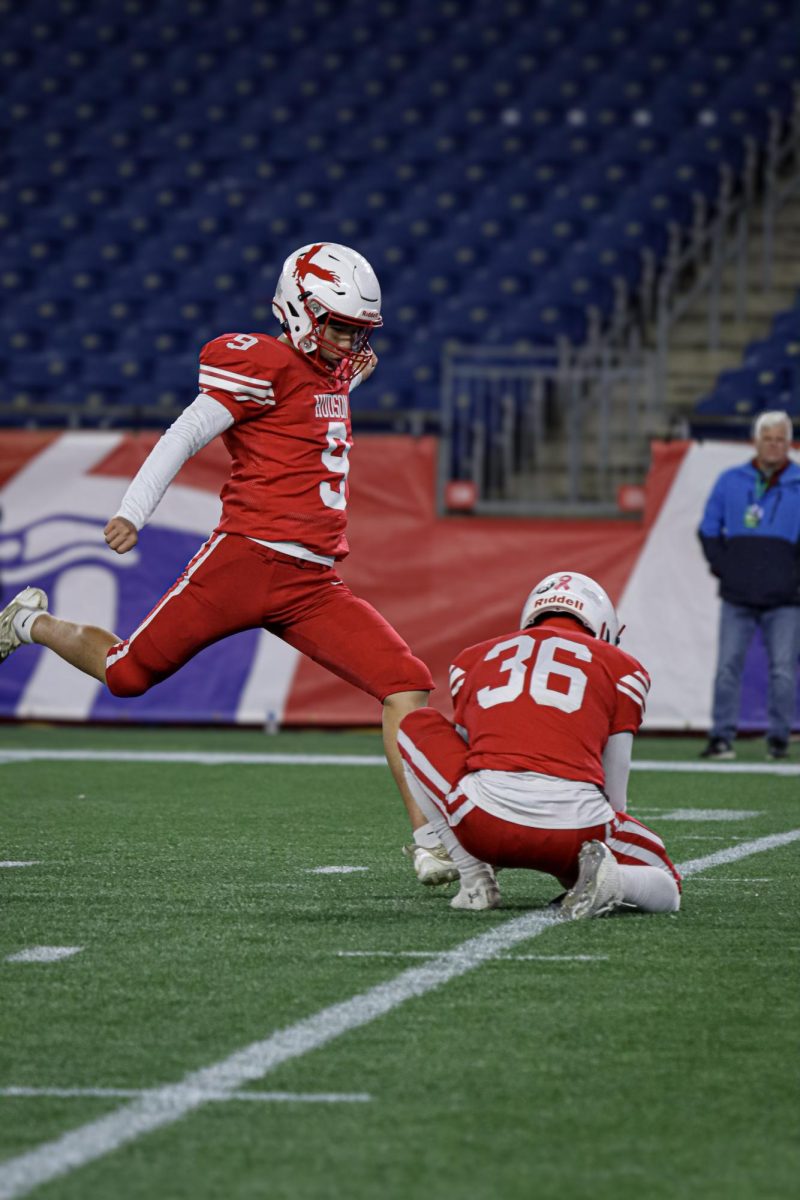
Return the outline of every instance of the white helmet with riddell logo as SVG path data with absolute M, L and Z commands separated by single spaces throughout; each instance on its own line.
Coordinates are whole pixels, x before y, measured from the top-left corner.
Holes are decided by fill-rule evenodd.
M 540 617 L 556 614 L 569 614 L 582 623 L 595 637 L 616 645 L 619 641 L 621 630 L 616 612 L 605 590 L 593 578 L 574 572 L 554 572 L 539 582 L 529 595 L 522 610 L 520 627 L 525 628 L 535 623 Z
M 372 331 L 382 325 L 380 287 L 374 271 L 366 259 L 354 250 L 336 243 L 318 243 L 304 246 L 289 255 L 283 266 L 273 301 L 273 310 L 291 344 L 303 353 L 315 356 L 317 363 L 349 380 L 370 361 L 369 337 Z M 352 327 L 351 346 L 344 353 L 340 341 L 330 339 L 330 321 L 339 329 Z

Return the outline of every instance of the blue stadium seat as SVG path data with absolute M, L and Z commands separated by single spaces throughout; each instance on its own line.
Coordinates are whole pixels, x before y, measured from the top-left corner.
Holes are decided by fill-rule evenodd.
M 150 375 L 150 361 L 146 356 L 130 353 L 107 354 L 101 351 L 95 354 L 84 354 L 80 376 L 81 386 L 85 389 L 104 394 L 115 401 L 122 400 L 133 384 L 142 382 Z
M 796 390 L 791 372 L 762 367 L 752 367 L 744 366 L 721 373 L 712 392 L 695 406 L 690 422 L 693 432 L 698 436 L 708 429 L 708 420 L 727 422 L 736 421 L 747 424 L 763 409 L 785 408 L 794 402 Z M 712 423 L 711 432 L 715 429 Z
M 54 394 L 60 385 L 74 382 L 81 369 L 81 361 L 77 354 L 70 356 L 50 352 L 33 354 L 13 353 L 5 358 L 4 378 L 11 389 L 26 390 L 41 396 Z

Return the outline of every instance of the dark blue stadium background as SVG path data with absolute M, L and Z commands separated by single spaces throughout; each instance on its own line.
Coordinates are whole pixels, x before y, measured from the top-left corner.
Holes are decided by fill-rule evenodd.
M 363 420 L 403 427 L 404 413 L 415 410 L 435 427 L 441 353 L 445 342 L 550 345 L 560 338 L 581 345 L 592 327 L 607 324 L 621 300 L 634 308 L 644 272 L 658 270 L 673 238 L 687 236 L 700 201 L 711 215 L 724 187 L 738 187 L 749 151 L 762 154 L 771 130 L 789 125 L 800 71 L 797 6 L 788 0 L 447 0 L 194 2 L 6 0 L 2 7 L 0 226 L 3 238 L 0 328 L 0 417 L 5 425 L 162 425 L 194 397 L 197 349 L 220 331 L 274 330 L 270 302 L 282 259 L 296 246 L 316 240 L 343 240 L 372 260 L 384 289 L 385 330 L 374 340 L 382 365 L 371 386 L 355 395 Z M 779 320 L 742 369 L 772 377 L 763 403 L 798 401 L 797 310 Z

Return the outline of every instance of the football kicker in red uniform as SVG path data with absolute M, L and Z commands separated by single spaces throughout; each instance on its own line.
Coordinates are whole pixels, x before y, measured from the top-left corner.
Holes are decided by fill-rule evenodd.
M 370 334 L 382 324 L 380 285 L 369 263 L 353 249 L 333 243 L 316 243 L 296 250 L 283 265 L 272 307 L 282 329 L 279 338 L 258 332 L 228 332 L 209 342 L 200 352 L 199 393 L 153 448 L 105 529 L 107 545 L 119 555 L 132 549 L 172 480 L 189 457 L 219 435 L 231 457 L 231 473 L 221 492 L 222 510 L 219 524 L 170 589 L 127 639 L 100 628 L 58 620 L 47 612 L 47 597 L 37 586 L 25 588 L 0 615 L 0 661 L 24 642 L 38 642 L 105 684 L 117 696 L 137 696 L 167 678 L 207 646 L 239 631 L 263 627 L 382 703 L 386 755 L 416 833 L 410 852 L 420 881 L 439 884 L 458 877 L 408 790 L 395 737 L 403 715 L 425 704 L 433 682 L 429 671 L 388 623 L 337 576 L 335 564 L 349 552 L 346 537 L 349 460 L 352 438 L 349 395 L 375 368 L 377 359 L 369 344 Z

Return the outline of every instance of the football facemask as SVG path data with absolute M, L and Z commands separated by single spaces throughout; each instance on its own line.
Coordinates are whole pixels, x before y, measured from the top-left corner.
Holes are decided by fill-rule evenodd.
M 318 364 L 347 383 L 370 362 L 369 338 L 372 331 L 382 325 L 380 288 L 374 272 L 365 258 L 348 247 L 333 243 L 319 243 L 302 247 L 289 256 L 283 266 L 273 302 L 273 310 L 291 344 L 298 350 L 313 357 Z
M 534 623 L 544 615 L 568 614 L 574 617 L 596 637 L 615 645 L 619 642 L 622 630 L 615 610 L 605 590 L 592 578 L 582 574 L 571 572 L 555 572 L 543 579 L 530 593 L 523 607 L 520 624 L 524 628 Z

